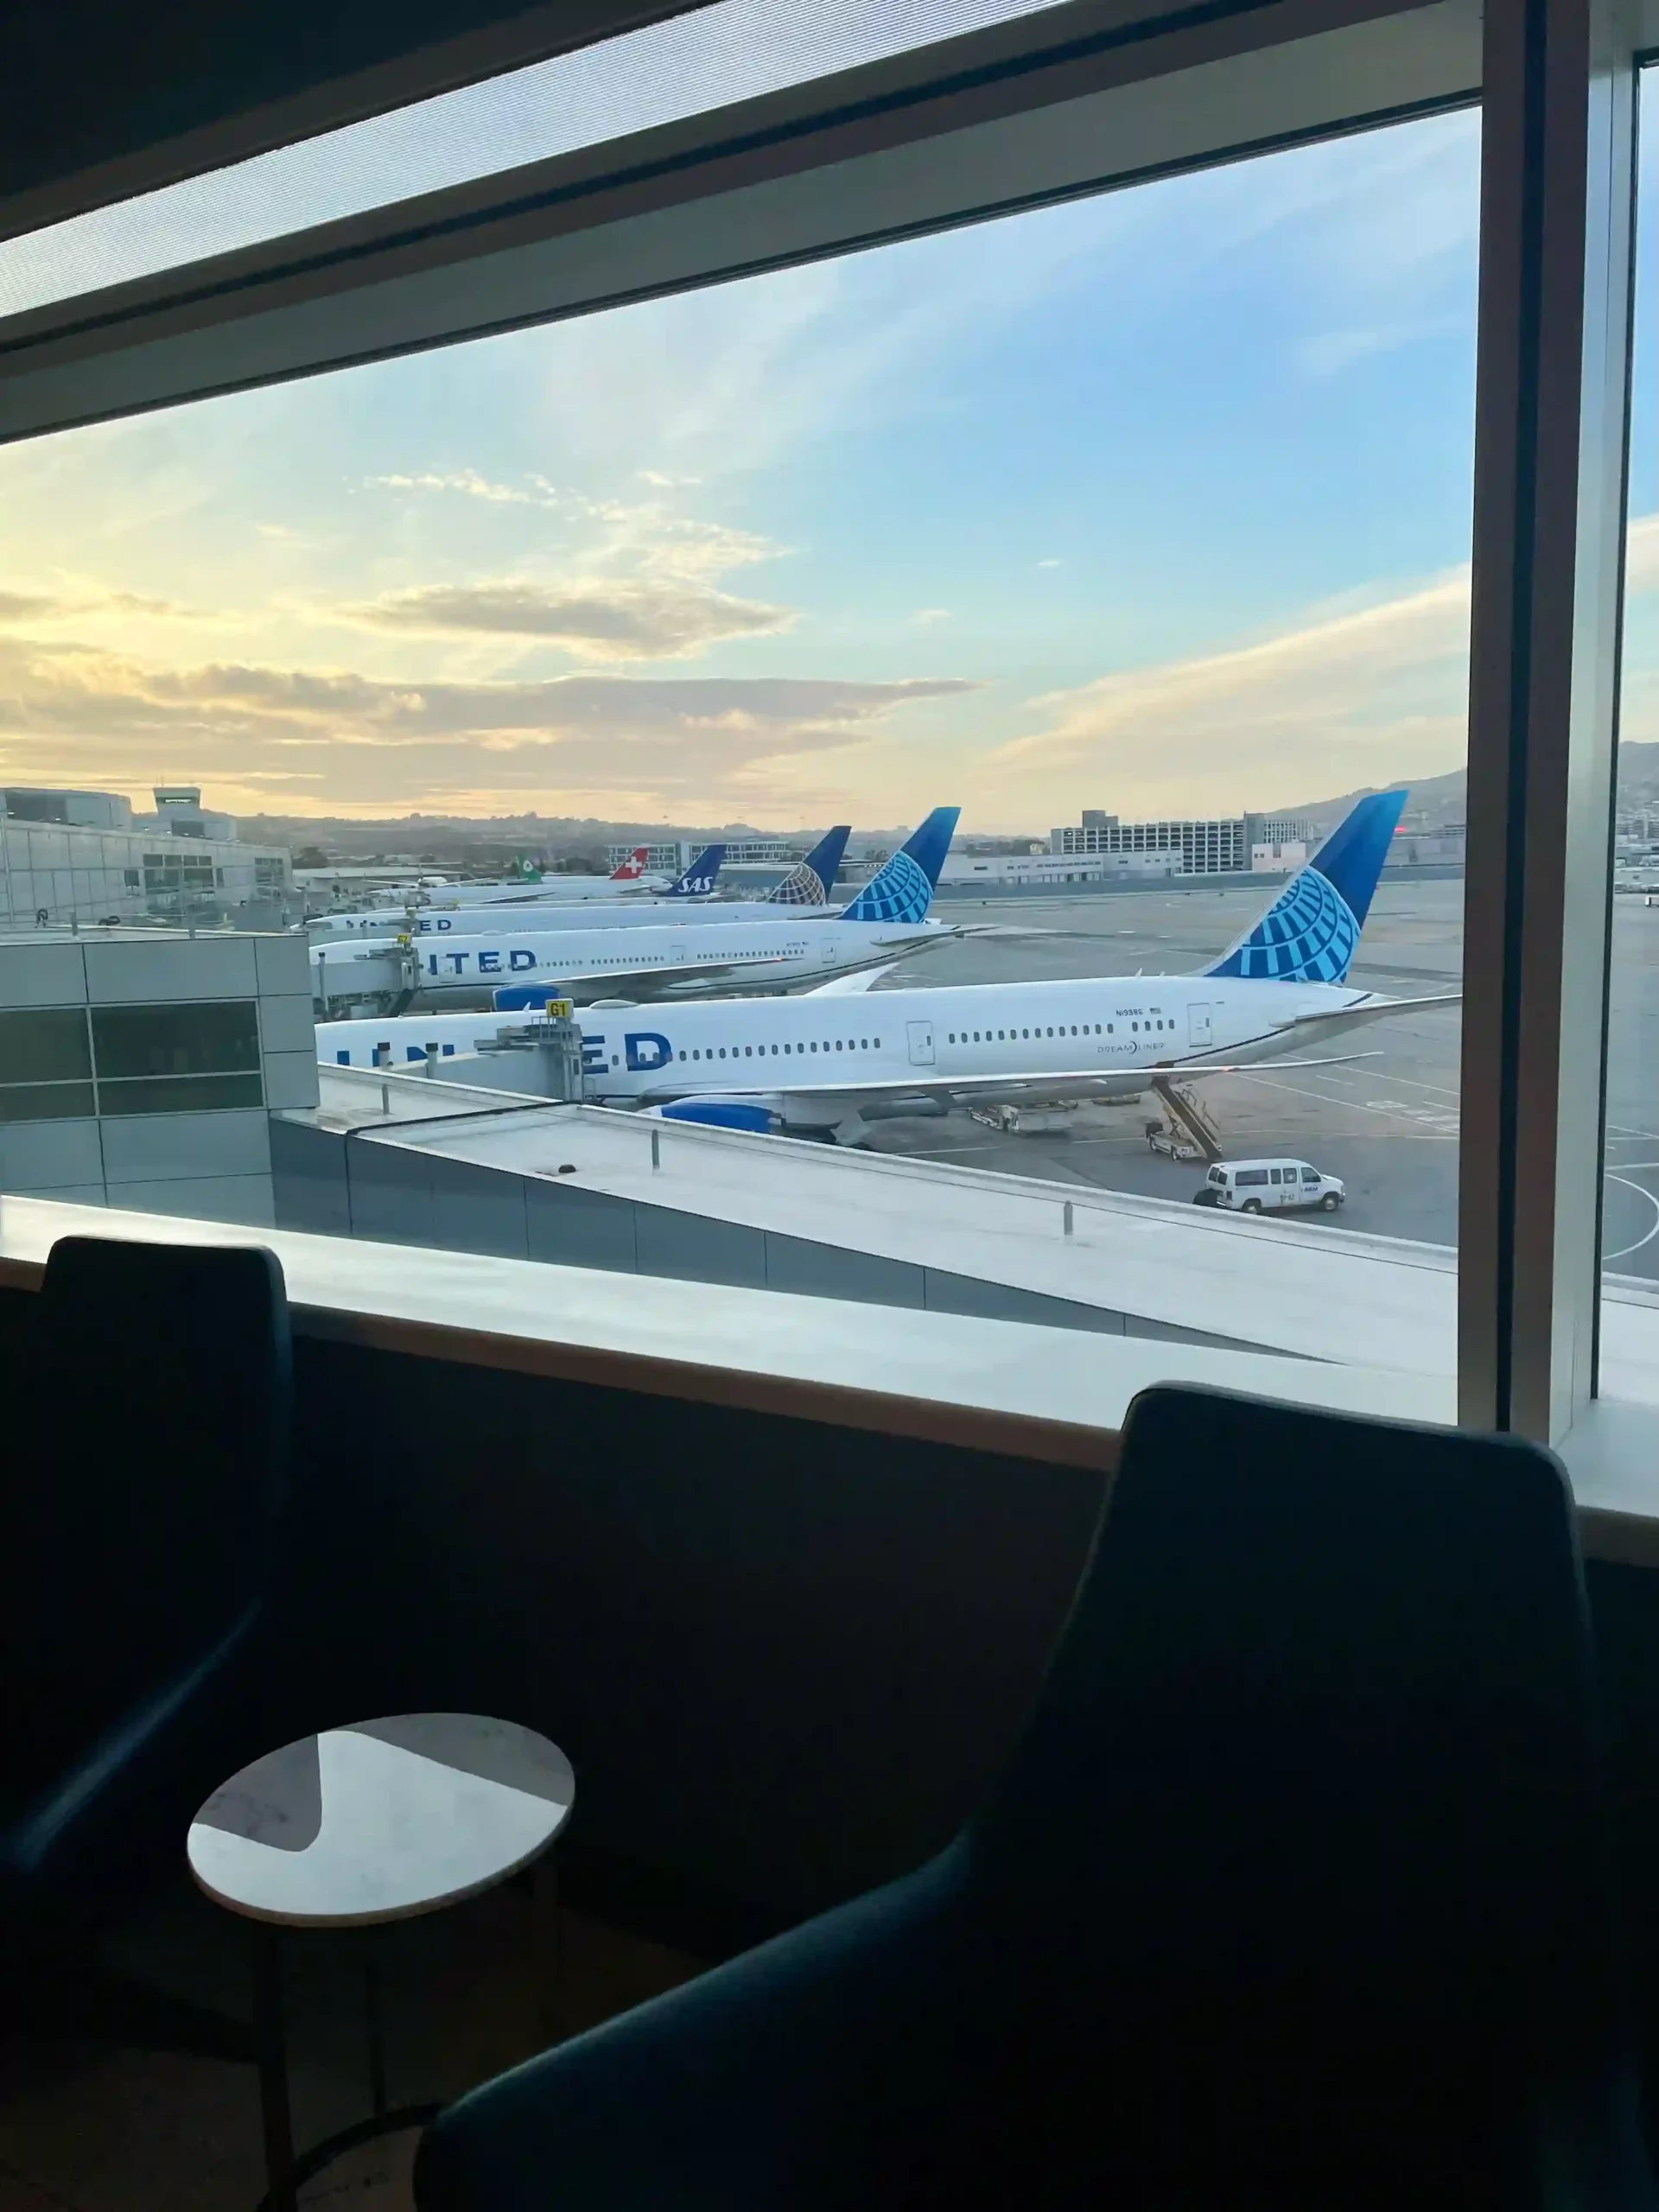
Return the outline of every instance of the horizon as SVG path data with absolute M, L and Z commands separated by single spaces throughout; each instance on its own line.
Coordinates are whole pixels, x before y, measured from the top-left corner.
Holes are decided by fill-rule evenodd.
M 137 791 L 181 779 L 241 819 L 548 819 L 638 825 L 741 821 L 760 835 L 875 815 L 912 823 L 948 794 L 969 836 L 1036 836 L 1096 805 L 1128 819 L 1307 810 L 1259 793 L 1421 783 L 1465 764 L 1479 122 L 1463 111 L 568 321 L 19 444 L 0 451 L 0 782 Z M 1659 736 L 1659 663 L 1646 617 L 1659 582 L 1655 438 L 1642 411 L 1633 454 L 1624 727 L 1632 741 Z M 1642 288 L 1637 375 L 1650 346 L 1651 301 Z

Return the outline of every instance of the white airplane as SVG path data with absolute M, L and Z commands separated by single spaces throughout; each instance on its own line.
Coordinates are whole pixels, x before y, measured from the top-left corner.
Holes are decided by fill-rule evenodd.
M 928 921 L 927 913 L 959 810 L 935 810 L 846 907 L 835 915 L 802 918 L 799 908 L 776 909 L 777 918 L 765 922 L 712 920 L 702 909 L 674 922 L 620 933 L 601 927 L 549 931 L 523 926 L 518 916 L 494 918 L 489 932 L 412 944 L 421 1002 L 491 994 L 499 1010 L 540 1007 L 550 995 L 589 998 L 607 987 L 630 996 L 658 998 L 702 990 L 774 991 L 857 971 L 957 932 L 949 925 Z M 350 950 L 314 944 L 311 965 L 321 988 L 323 960 L 335 995 L 348 995 L 353 960 L 384 961 L 397 939 L 352 939 Z
M 612 930 L 667 924 L 684 912 L 687 900 L 699 902 L 699 919 L 711 921 L 779 920 L 786 908 L 791 919 L 803 912 L 825 913 L 851 829 L 839 824 L 761 900 L 712 900 L 725 849 L 721 844 L 708 848 L 661 898 L 638 898 L 591 909 L 586 905 L 525 902 L 505 915 L 498 908 L 427 906 L 412 911 L 407 925 L 415 935 L 472 935 L 486 933 L 509 921 L 514 931 L 602 927 Z M 332 933 L 385 937 L 389 926 L 385 910 L 326 918 Z
M 433 925 L 431 917 L 446 916 L 445 927 L 462 911 L 495 923 L 501 907 L 535 912 L 559 911 L 582 923 L 626 908 L 628 900 L 644 903 L 641 894 L 674 894 L 712 859 L 711 880 L 702 888 L 711 891 L 723 848 L 709 848 L 675 884 L 646 871 L 647 847 L 637 847 L 609 876 L 563 875 L 495 883 L 451 883 L 442 878 L 423 878 L 417 884 L 387 892 L 378 906 L 354 912 L 329 913 L 314 918 L 307 925 L 311 934 L 386 936 L 411 914 L 423 931 Z
M 1460 992 L 1401 1001 L 1344 984 L 1405 795 L 1389 791 L 1363 799 L 1245 934 L 1200 976 L 1114 977 L 873 991 L 867 973 L 784 1000 L 682 1003 L 641 1018 L 627 1010 L 591 1009 L 581 1018 L 587 1096 L 594 1103 L 643 1107 L 667 1117 L 765 1132 L 809 1132 L 856 1144 L 874 1121 L 908 1113 L 936 1113 L 959 1101 L 1131 1100 L 1160 1083 L 1223 1074 L 1312 1049 L 1382 1018 L 1456 1002 Z M 372 1066 L 383 1046 L 396 1058 L 423 1059 L 429 1045 L 444 1055 L 494 1041 L 503 1024 L 487 1014 L 319 1025 L 319 1059 Z

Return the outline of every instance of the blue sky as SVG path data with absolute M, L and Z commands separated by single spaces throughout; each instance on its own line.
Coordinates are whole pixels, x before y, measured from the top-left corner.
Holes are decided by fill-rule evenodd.
M 571 323 L 0 451 L 0 775 L 128 788 L 187 776 L 239 811 L 596 813 L 649 820 L 890 823 L 958 799 L 969 828 L 1042 830 L 1092 804 L 1129 815 L 1273 805 L 1462 762 L 1471 485 L 1478 121 L 1460 113 Z M 1650 507 L 1651 440 L 1643 435 L 1635 505 Z

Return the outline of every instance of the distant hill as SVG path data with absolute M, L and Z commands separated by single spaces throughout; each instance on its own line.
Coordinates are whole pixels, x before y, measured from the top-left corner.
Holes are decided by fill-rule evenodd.
M 1406 814 L 1416 823 L 1433 829 L 1465 822 L 1467 772 L 1461 768 L 1448 773 L 1410 783 Z M 1624 744 L 1618 751 L 1618 794 L 1621 810 L 1659 804 L 1659 742 Z M 1320 801 L 1270 810 L 1306 817 L 1321 830 L 1333 825 L 1357 800 L 1380 786 L 1368 786 Z

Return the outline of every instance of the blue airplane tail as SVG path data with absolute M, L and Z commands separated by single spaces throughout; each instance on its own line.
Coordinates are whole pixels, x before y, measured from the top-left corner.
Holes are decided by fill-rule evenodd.
M 713 892 L 722 865 L 726 849 L 722 842 L 705 849 L 664 895 L 668 898 L 705 897 Z
M 1339 983 L 1347 976 L 1408 793 L 1399 790 L 1376 793 L 1361 799 L 1249 931 L 1213 965 L 1203 971 L 1206 976 Z
M 855 921 L 919 924 L 926 916 L 959 816 L 959 808 L 950 806 L 934 809 L 899 850 L 892 856 L 843 911 L 840 918 Z
M 808 856 L 766 895 L 766 902 L 796 906 L 825 906 L 836 880 L 850 832 L 850 825 L 836 825 L 824 837 Z

